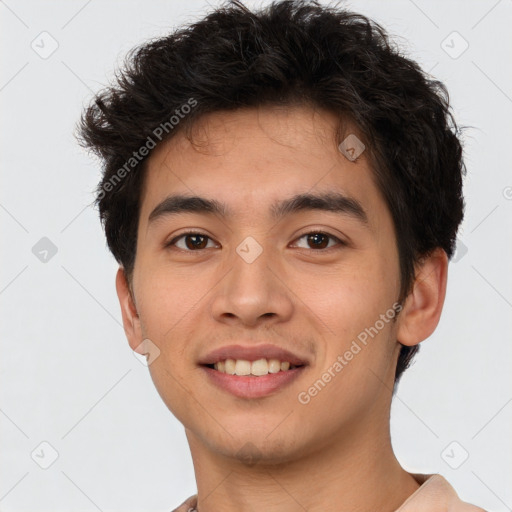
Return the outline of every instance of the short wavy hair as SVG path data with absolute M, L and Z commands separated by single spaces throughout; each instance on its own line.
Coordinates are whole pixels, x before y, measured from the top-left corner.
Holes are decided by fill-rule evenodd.
M 460 133 L 452 114 L 446 87 L 421 70 L 417 63 L 406 57 L 378 23 L 364 16 L 336 6 L 323 5 L 316 1 L 290 0 L 276 1 L 259 10 L 252 11 L 237 0 L 230 0 L 198 21 L 133 49 L 116 75 L 115 83 L 98 92 L 83 112 L 78 127 L 78 142 L 101 157 L 104 174 L 97 188 L 95 201 L 104 228 L 109 249 L 131 279 L 135 260 L 140 201 L 147 155 L 133 160 L 136 152 L 154 138 L 156 127 L 165 127 L 157 141 L 161 144 L 183 130 L 188 134 L 195 121 L 207 113 L 268 105 L 308 105 L 325 109 L 338 117 L 340 125 L 336 135 L 342 141 L 344 122 L 356 127 L 366 149 L 376 183 L 383 195 L 393 219 L 399 256 L 401 287 L 399 301 L 403 301 L 413 287 L 417 261 L 441 247 L 451 259 L 454 252 L 458 227 L 464 215 L 463 182 L 465 172 Z M 402 346 L 397 363 L 395 383 L 410 363 L 419 346 Z M 196 103 L 175 125 L 169 122 L 192 98 Z

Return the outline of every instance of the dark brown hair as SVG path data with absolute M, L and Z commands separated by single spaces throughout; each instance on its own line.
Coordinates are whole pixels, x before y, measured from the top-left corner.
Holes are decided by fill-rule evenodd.
M 139 206 L 147 152 L 141 150 L 161 143 L 194 123 L 204 113 L 265 105 L 310 104 L 335 113 L 343 124 L 347 119 L 356 126 L 368 151 L 377 184 L 384 196 L 395 225 L 401 275 L 400 302 L 408 295 L 414 282 L 416 262 L 437 247 L 444 249 L 449 257 L 453 255 L 458 227 L 463 218 L 462 178 L 465 172 L 458 128 L 450 111 L 448 94 L 444 84 L 431 78 L 393 44 L 382 27 L 366 17 L 343 9 L 300 0 L 276 1 L 258 11 L 251 11 L 238 0 L 231 0 L 199 21 L 132 50 L 117 75 L 115 84 L 99 92 L 81 118 L 78 137 L 82 145 L 93 150 L 104 162 L 104 175 L 97 189 L 96 200 L 110 250 L 131 279 L 135 259 Z M 409 365 L 418 347 L 402 346 L 397 365 L 395 382 Z

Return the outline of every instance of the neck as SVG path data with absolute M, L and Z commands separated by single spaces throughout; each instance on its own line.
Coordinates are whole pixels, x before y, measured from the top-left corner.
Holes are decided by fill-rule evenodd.
M 414 492 L 418 489 L 419 485 L 410 474 L 401 468 L 393 453 L 388 428 L 383 431 L 380 422 L 375 422 L 365 430 L 358 426 L 351 435 L 346 429 L 323 446 L 316 446 L 305 456 L 298 456 L 290 460 L 276 464 L 266 460 L 257 461 L 252 465 L 244 464 L 235 458 L 222 456 L 208 448 L 190 430 L 186 431 L 193 459 L 198 491 L 198 512 L 239 512 L 259 510 L 286 512 L 305 510 L 309 512 L 344 511 L 368 512 L 378 510 L 382 512 L 393 512 Z

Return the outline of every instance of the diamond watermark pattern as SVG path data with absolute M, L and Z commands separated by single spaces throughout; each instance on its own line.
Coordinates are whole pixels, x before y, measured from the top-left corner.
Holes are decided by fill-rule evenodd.
M 43 263 L 48 263 L 55 255 L 58 251 L 57 247 L 48 237 L 42 237 L 32 248 L 32 253 Z
M 456 248 L 451 260 L 453 263 L 457 263 L 459 261 L 466 255 L 468 251 L 468 248 L 461 239 L 457 239 Z
M 458 469 L 469 458 L 469 454 L 465 448 L 461 444 L 456 441 L 452 441 L 441 453 L 441 458 L 453 469 Z
M 236 251 L 242 258 L 245 262 L 250 264 L 256 260 L 260 256 L 263 251 L 262 247 L 254 238 L 249 236 L 242 241 L 236 249 Z
M 50 34 L 46 31 L 42 31 L 31 43 L 31 48 L 43 59 L 47 59 L 59 48 L 59 44 L 55 38 Z
M 354 134 L 350 134 L 339 144 L 338 148 L 343 155 L 350 161 L 354 161 L 365 151 L 365 146 L 361 140 Z
M 452 31 L 441 43 L 441 47 L 452 59 L 456 59 L 460 57 L 468 48 L 469 44 L 465 38 L 457 31 Z
M 135 349 L 133 353 L 136 358 L 142 365 L 146 366 L 150 366 L 160 355 L 160 351 L 157 345 L 153 343 L 150 339 L 144 339 Z
M 236 454 L 236 458 L 248 466 L 253 466 L 261 459 L 262 455 L 259 449 L 251 442 L 247 442 Z
M 59 455 L 56 449 L 47 441 L 42 441 L 31 453 L 31 458 L 43 469 L 48 469 L 57 459 Z

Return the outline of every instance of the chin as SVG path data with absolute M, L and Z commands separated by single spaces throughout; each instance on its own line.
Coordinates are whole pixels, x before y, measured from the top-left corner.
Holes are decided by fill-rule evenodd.
M 236 459 L 246 466 L 262 465 L 267 466 L 274 466 L 290 462 L 303 457 L 305 446 L 297 439 L 283 431 L 279 435 L 271 429 L 246 431 L 242 434 L 239 430 L 227 430 L 233 432 L 233 437 L 222 429 L 214 438 L 212 432 L 199 434 L 194 436 L 198 441 L 207 446 L 211 452 L 231 460 Z

